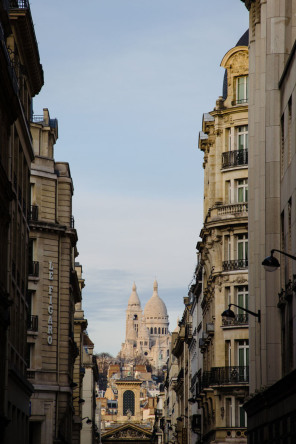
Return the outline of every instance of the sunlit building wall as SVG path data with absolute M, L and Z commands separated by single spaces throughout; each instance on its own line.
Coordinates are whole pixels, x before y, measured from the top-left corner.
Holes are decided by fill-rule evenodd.
M 243 405 L 249 391 L 249 314 L 243 310 L 248 308 L 248 32 L 246 32 L 235 46 L 226 53 L 222 60 L 221 65 L 225 70 L 223 94 L 216 102 L 214 110 L 203 115 L 202 128 L 199 137 L 199 148 L 204 152 L 204 222 L 198 245 L 200 264 L 203 269 L 203 287 L 200 308 L 202 312 L 202 321 L 197 328 L 199 339 L 198 347 L 203 356 L 203 362 L 199 364 L 196 383 L 198 404 L 202 411 L 202 443 L 222 443 L 231 438 L 238 443 L 246 443 L 246 416 Z M 233 311 L 233 320 L 224 320 L 221 315 L 228 308 L 229 304 L 235 304 L 230 307 Z

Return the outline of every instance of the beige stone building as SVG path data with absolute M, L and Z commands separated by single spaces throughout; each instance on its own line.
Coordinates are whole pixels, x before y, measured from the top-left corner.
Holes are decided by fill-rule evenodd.
M 203 269 L 202 283 L 203 289 L 200 305 L 202 312 L 202 320 L 197 329 L 196 334 L 201 331 L 198 345 L 203 356 L 203 362 L 198 365 L 196 382 L 198 403 L 202 411 L 203 443 L 223 443 L 232 438 L 236 443 L 246 443 L 246 414 L 242 406 L 248 394 L 249 380 L 249 314 L 245 311 L 248 307 L 248 45 L 248 32 L 246 32 L 235 46 L 226 53 L 220 65 L 225 69 L 223 96 L 219 97 L 212 112 L 204 114 L 199 139 L 199 148 L 204 152 L 204 222 L 198 247 L 201 265 Z M 229 306 L 232 311 L 233 320 L 223 320 L 221 315 Z
M 75 359 L 79 352 L 78 347 L 74 340 L 74 314 L 75 304 L 81 302 L 81 293 L 77 274 L 74 263 L 77 253 L 76 249 L 77 235 L 72 214 L 72 206 L 73 184 L 68 163 L 54 161 L 54 146 L 58 136 L 58 120 L 50 118 L 48 110 L 44 109 L 42 116 L 34 116 L 31 128 L 35 158 L 31 172 L 31 216 L 30 224 L 28 301 L 30 321 L 27 334 L 28 348 L 28 378 L 35 388 L 31 398 L 30 439 L 31 444 L 72 443 L 73 407 L 72 389 L 77 385 L 73 383 L 73 368 Z
M 82 308 L 82 300 L 81 300 L 75 304 L 74 323 L 74 340 L 78 348 L 78 355 L 75 359 L 73 373 L 73 382 L 77 385 L 73 391 L 73 406 L 74 410 L 72 436 L 72 444 L 80 444 L 81 431 L 83 424 L 82 420 L 83 414 L 83 406 L 86 401 L 83 397 L 83 381 L 85 373 L 85 368 L 83 363 L 84 351 L 84 333 L 87 327 L 87 321 L 84 316 L 84 312 Z M 82 291 L 85 285 L 85 281 L 82 276 L 82 265 L 75 261 L 75 272 L 76 270 L 79 285 L 79 289 L 82 296 Z
M 249 114 L 250 140 L 249 169 L 250 185 L 249 218 L 250 257 L 249 266 L 250 288 L 250 308 L 255 311 L 261 310 L 261 324 L 251 319 L 250 330 L 250 386 L 251 398 L 245 406 L 248 414 L 248 439 L 250 443 L 294 443 L 296 439 L 295 423 L 296 415 L 296 333 L 295 324 L 296 308 L 295 304 L 296 246 L 295 224 L 296 220 L 295 202 L 296 196 L 296 61 L 296 4 L 294 0 L 245 0 L 245 4 L 249 10 L 250 18 L 250 85 Z M 281 265 L 272 273 L 267 273 L 261 264 L 263 260 L 275 248 L 283 253 L 273 252 Z M 290 254 L 294 258 L 289 258 L 285 254 Z
M 94 351 L 94 345 L 88 335 L 84 331 L 83 336 L 83 350 L 82 354 L 83 360 L 82 362 L 84 375 L 82 383 L 82 397 L 84 401 L 82 404 L 82 426 L 80 435 L 81 439 L 81 444 L 93 444 L 96 440 L 101 432 L 101 427 L 100 418 L 96 419 L 97 415 L 96 394 L 96 386 L 98 379 L 98 368 L 96 358 L 93 353 Z
M 192 330 L 191 305 L 189 297 L 184 297 L 184 302 L 185 308 L 181 319 L 179 322 L 179 328 L 176 329 L 174 333 L 174 342 L 172 342 L 172 354 L 177 358 L 178 368 L 177 377 L 172 387 L 175 393 L 176 403 L 174 409 L 174 421 L 171 425 L 173 428 L 174 437 L 177 442 L 181 442 L 185 444 L 190 442 L 191 434 L 190 430 L 191 430 L 190 422 L 191 418 L 189 414 L 189 392 L 191 380 L 190 362 L 189 355 L 189 344 L 192 338 Z
M 27 312 L 26 297 L 28 270 L 29 211 L 30 205 L 30 166 L 34 156 L 29 124 L 31 112 L 32 97 L 39 93 L 43 85 L 43 71 L 40 61 L 38 47 L 28 1 L 0 1 L 0 174 L 0 317 L 1 321 L 0 332 L 0 443 L 28 444 L 29 399 L 34 387 L 26 379 L 26 346 Z
M 136 284 L 133 285 L 126 312 L 126 332 L 125 341 L 122 345 L 120 356 L 121 359 L 132 362 L 136 359 L 149 362 L 155 371 L 160 370 L 165 366 L 167 361 L 171 337 L 170 338 L 168 313 L 165 304 L 158 294 L 158 284 L 155 279 L 153 286 L 153 292 L 152 296 L 145 305 L 144 311 L 142 311 L 140 300 L 137 293 Z

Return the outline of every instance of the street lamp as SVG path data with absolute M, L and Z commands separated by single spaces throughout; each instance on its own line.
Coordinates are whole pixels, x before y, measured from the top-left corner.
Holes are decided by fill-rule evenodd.
M 224 320 L 226 321 L 233 320 L 235 317 L 235 313 L 229 308 L 232 306 L 234 306 L 254 316 L 258 318 L 258 322 L 260 323 L 261 319 L 261 313 L 259 309 L 257 313 L 255 313 L 245 308 L 239 306 L 235 304 L 229 304 L 228 309 L 224 311 L 221 315 Z
M 288 257 L 294 260 L 296 260 L 296 257 L 285 252 L 277 249 L 272 249 L 271 252 L 270 256 L 267 257 L 263 260 L 262 265 L 264 266 L 265 270 L 269 272 L 273 272 L 274 271 L 280 267 L 280 264 L 277 258 L 274 257 L 273 254 L 275 251 Z

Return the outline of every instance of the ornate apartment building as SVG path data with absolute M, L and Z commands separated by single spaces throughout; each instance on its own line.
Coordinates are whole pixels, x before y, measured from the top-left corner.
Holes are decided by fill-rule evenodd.
M 44 108 L 42 116 L 34 116 L 31 126 L 35 159 L 32 165 L 30 182 L 31 188 L 31 209 L 29 251 L 29 269 L 28 292 L 29 319 L 27 336 L 28 346 L 27 362 L 28 366 L 28 378 L 34 387 L 34 392 L 31 399 L 30 434 L 30 444 L 45 444 L 72 443 L 73 416 L 75 412 L 73 405 L 73 389 L 78 385 L 73 380 L 74 362 L 79 353 L 79 349 L 74 339 L 74 316 L 75 304 L 81 302 L 81 290 L 75 264 L 77 235 L 72 214 L 73 184 L 68 163 L 54 161 L 54 148 L 58 135 L 58 120 L 50 118 L 48 110 Z
M 295 205 L 296 197 L 296 77 L 296 4 L 294 0 L 245 0 L 244 2 L 249 11 L 250 23 L 250 96 L 249 105 L 250 145 L 249 160 L 250 184 L 249 217 L 250 259 L 249 263 L 250 289 L 250 306 L 253 311 L 261 310 L 261 324 L 252 317 L 250 325 L 250 399 L 245 405 L 248 417 L 248 440 L 250 444 L 273 443 L 284 443 L 291 444 L 296 442 L 296 333 L 295 325 L 296 317 L 295 291 L 296 287 L 296 233 L 295 229 L 296 217 Z M 265 263 L 274 263 L 277 258 L 273 273 L 268 273 L 261 264 L 265 257 L 270 257 Z
M 199 148 L 204 152 L 204 223 L 198 248 L 202 270 L 202 293 L 194 290 L 202 311 L 202 320 L 197 327 L 196 333 L 199 337 L 198 346 L 203 356 L 194 381 L 199 408 L 202 409 L 202 443 L 223 443 L 232 438 L 237 443 L 246 443 L 246 416 L 243 405 L 249 391 L 249 317 L 245 309 L 248 309 L 248 45 L 248 32 L 246 32 L 235 46 L 226 53 L 220 65 L 225 69 L 223 96 L 218 98 L 214 111 L 204 114 L 199 139 Z M 231 320 L 222 318 L 222 313 L 229 308 L 233 311 Z
M 24 444 L 28 443 L 28 429 L 30 397 L 33 390 L 32 384 L 26 379 L 26 347 L 27 313 L 26 295 L 27 291 L 30 205 L 30 168 L 34 155 L 29 125 L 32 99 L 43 87 L 43 71 L 40 61 L 38 47 L 28 1 L 2 0 L 0 4 L 0 169 L 0 314 L 1 318 L 0 349 L 1 356 L 0 369 L 0 441 L 4 443 Z

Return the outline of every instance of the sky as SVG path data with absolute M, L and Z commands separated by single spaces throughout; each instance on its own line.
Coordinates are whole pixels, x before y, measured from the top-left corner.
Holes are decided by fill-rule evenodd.
M 196 247 L 203 221 L 203 157 L 198 147 L 198 139 L 203 113 L 211 111 L 222 92 L 224 70 L 219 66 L 224 54 L 235 45 L 248 26 L 248 13 L 241 0 L 84 0 L 31 0 L 31 9 L 45 81 L 42 91 L 32 100 L 35 115 L 43 114 L 43 108 L 48 108 L 51 118 L 57 118 L 59 135 L 55 148 L 55 160 L 69 162 L 74 185 L 73 210 L 78 237 L 79 256 L 75 259 L 82 265 L 85 284 L 83 291 L 83 307 L 88 323 L 87 331 L 95 346 L 95 353 L 106 352 L 116 356 L 125 337 L 125 312 L 134 281 L 143 309 L 153 293 L 153 282 L 157 278 L 159 295 L 167 306 L 172 332 L 184 310 L 183 297 L 187 296 L 197 262 Z

